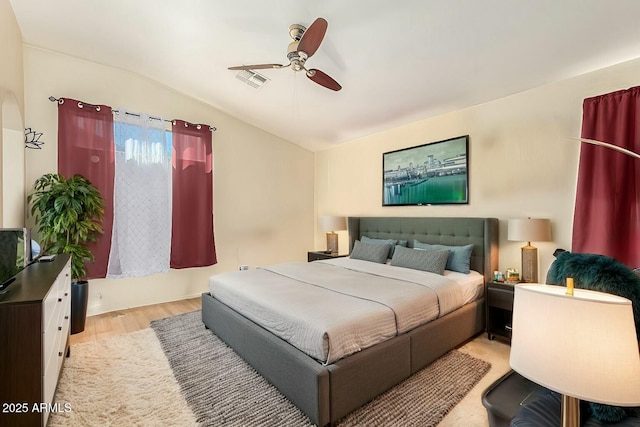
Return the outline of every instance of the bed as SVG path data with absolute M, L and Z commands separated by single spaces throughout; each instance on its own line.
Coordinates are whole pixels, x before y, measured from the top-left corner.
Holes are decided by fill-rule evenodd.
M 445 353 L 468 340 L 482 331 L 485 325 L 484 296 L 478 298 L 447 314 L 347 356 L 322 362 L 295 347 L 266 329 L 215 298 L 208 292 L 202 295 L 202 318 L 205 325 L 230 346 L 312 420 L 318 426 L 330 425 L 378 395 L 420 370 Z M 348 221 L 350 253 L 358 240 L 363 238 L 404 240 L 411 249 L 414 241 L 453 246 L 473 245 L 470 267 L 484 276 L 485 283 L 490 280 L 492 272 L 498 267 L 498 219 L 492 218 L 350 217 Z

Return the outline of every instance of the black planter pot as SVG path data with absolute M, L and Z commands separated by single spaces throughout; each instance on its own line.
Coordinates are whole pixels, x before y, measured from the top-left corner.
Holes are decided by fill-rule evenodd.
M 71 283 L 71 329 L 70 333 L 73 334 L 79 333 L 84 331 L 85 327 L 88 299 L 88 281 L 76 281 Z

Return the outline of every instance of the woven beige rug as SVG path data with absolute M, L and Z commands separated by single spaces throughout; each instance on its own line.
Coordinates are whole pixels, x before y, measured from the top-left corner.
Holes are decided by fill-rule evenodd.
M 64 366 L 55 400 L 62 405 L 68 403 L 72 411 L 52 415 L 48 426 L 292 426 L 312 426 L 308 418 L 293 405 L 201 323 L 201 313 L 197 311 L 153 322 L 152 328 L 91 343 L 74 345 Z M 338 422 L 338 427 L 373 426 L 435 426 L 469 391 L 490 370 L 490 364 L 459 351 L 452 351 L 418 373 Z
M 51 413 L 47 427 L 86 426 L 183 426 L 197 425 L 194 415 L 184 398 L 153 330 L 146 329 L 137 332 L 116 336 L 90 343 L 77 344 L 71 347 L 71 355 L 65 361 L 54 400 L 61 407 L 68 403 L 69 412 Z

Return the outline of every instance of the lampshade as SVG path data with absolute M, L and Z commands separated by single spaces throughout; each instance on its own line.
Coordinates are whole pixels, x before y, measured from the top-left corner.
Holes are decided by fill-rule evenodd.
M 508 240 L 513 241 L 539 242 L 551 240 L 551 224 L 549 219 L 535 219 L 530 218 L 526 219 L 510 219 L 508 222 Z
M 513 331 L 510 356 L 510 364 L 513 369 L 530 380 L 556 392 L 584 400 L 620 406 L 640 406 L 640 358 L 631 301 L 615 295 L 576 288 L 573 296 L 564 295 L 566 288 L 559 286 L 532 284 L 515 286 L 513 314 Z
M 342 230 L 347 230 L 346 218 L 338 216 L 320 216 L 318 220 L 318 226 L 321 231 L 330 232 Z

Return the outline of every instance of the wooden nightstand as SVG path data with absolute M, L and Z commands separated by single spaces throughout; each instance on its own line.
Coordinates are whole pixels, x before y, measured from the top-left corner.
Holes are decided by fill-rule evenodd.
M 310 262 L 318 260 L 330 259 L 349 256 L 345 255 L 326 253 L 323 251 L 309 251 L 308 254 L 308 262 Z
M 502 282 L 488 282 L 487 287 L 486 326 L 489 341 L 498 336 L 511 342 L 511 333 L 514 295 L 514 284 Z

